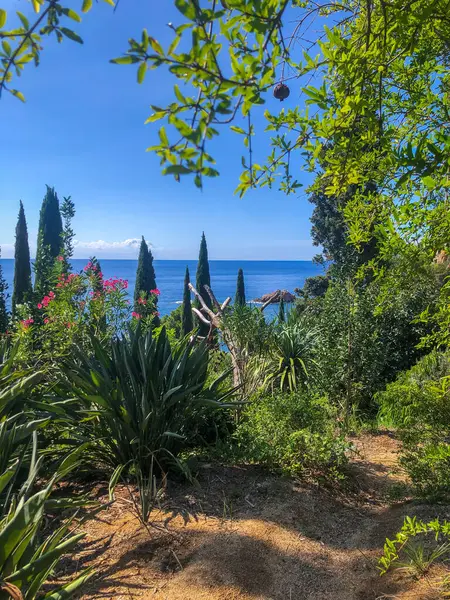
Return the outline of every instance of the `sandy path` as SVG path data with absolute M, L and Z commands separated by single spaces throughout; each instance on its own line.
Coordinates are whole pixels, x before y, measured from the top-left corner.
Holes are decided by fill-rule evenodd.
M 180 485 L 170 490 L 170 505 L 178 507 L 169 526 L 172 536 L 153 531 L 150 536 L 130 512 L 126 501 L 120 501 L 84 526 L 88 535 L 78 556 L 65 564 L 65 574 L 94 564 L 98 572 L 85 589 L 83 600 L 105 599 L 126 600 L 149 598 L 160 600 L 369 600 L 379 598 L 423 599 L 433 597 L 408 591 L 411 586 L 397 576 L 379 578 L 376 566 L 386 535 L 392 535 L 400 527 L 406 514 L 416 514 L 425 518 L 437 516 L 436 508 L 403 503 L 387 504 L 386 495 L 392 486 L 404 479 L 397 469 L 397 442 L 387 434 L 363 436 L 354 441 L 361 455 L 354 460 L 353 471 L 358 493 L 344 495 L 267 474 L 256 468 L 231 468 L 207 466 L 200 477 L 201 490 Z M 439 507 L 440 516 L 445 516 L 447 507 Z

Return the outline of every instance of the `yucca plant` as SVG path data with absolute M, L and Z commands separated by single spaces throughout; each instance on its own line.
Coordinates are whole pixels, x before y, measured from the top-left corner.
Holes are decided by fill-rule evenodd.
M 23 409 L 21 403 L 33 387 L 39 382 L 42 377 L 42 373 L 38 371 L 25 370 L 17 367 L 16 360 L 18 349 L 18 344 L 14 345 L 6 338 L 0 341 L 0 417 L 15 410 L 19 412 Z
M 73 359 L 64 364 L 66 383 L 60 392 L 72 398 L 78 408 L 76 433 L 83 441 L 94 440 L 90 456 L 102 467 L 109 471 L 121 466 L 147 471 L 151 460 L 163 472 L 175 464 L 177 455 L 181 449 L 194 442 L 197 430 L 205 414 L 205 407 L 220 407 L 225 399 L 231 395 L 232 391 L 218 392 L 222 376 L 206 388 L 208 360 L 208 349 L 204 343 L 198 344 L 186 341 L 171 345 L 164 327 L 156 339 L 151 332 L 143 334 L 139 328 L 113 341 L 107 351 L 93 338 L 92 343 L 94 350 L 93 356 L 86 356 L 81 349 L 75 351 Z
M 85 534 L 71 534 L 73 518 L 66 520 L 49 535 L 43 531 L 46 511 L 61 507 L 79 506 L 79 499 L 53 500 L 50 496 L 55 482 L 69 472 L 75 465 L 81 450 L 79 449 L 68 455 L 60 465 L 59 470 L 42 490 L 37 491 L 37 479 L 42 462 L 42 456 L 38 456 L 37 428 L 43 423 L 38 421 L 16 425 L 13 418 L 0 424 L 1 459 L 5 466 L 0 471 L 0 599 L 31 600 L 37 598 L 57 600 L 71 597 L 90 575 L 92 571 L 86 571 L 75 580 L 64 585 L 54 586 L 51 591 L 43 592 L 43 586 L 49 588 L 48 580 L 62 556 L 71 552 Z M 27 463 L 27 475 L 24 479 L 17 476 Z
M 282 391 L 292 391 L 305 386 L 317 365 L 314 359 L 314 350 L 316 333 L 301 320 L 294 321 L 288 317 L 288 322 L 280 324 L 269 358 L 263 362 L 262 369 L 265 373 L 265 385 L 271 384 L 277 387 Z

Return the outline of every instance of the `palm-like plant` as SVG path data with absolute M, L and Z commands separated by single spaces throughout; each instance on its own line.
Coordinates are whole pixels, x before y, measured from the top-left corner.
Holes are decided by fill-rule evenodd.
M 205 344 L 196 344 L 185 341 L 172 346 L 164 327 L 156 339 L 150 331 L 144 335 L 139 328 L 112 342 L 108 352 L 93 338 L 94 355 L 88 358 L 80 350 L 75 353 L 74 359 L 66 363 L 64 369 L 67 381 L 64 392 L 71 394 L 79 405 L 77 433 L 81 438 L 95 441 L 92 450 L 99 465 L 110 470 L 125 466 L 131 470 L 147 472 L 152 461 L 164 471 L 174 462 L 179 451 L 194 440 L 197 428 L 204 415 L 205 405 L 216 407 L 222 406 L 221 402 L 233 392 L 218 392 L 222 377 L 206 388 L 208 360 L 208 350 Z
M 314 357 L 314 351 L 316 336 L 316 332 L 308 326 L 304 320 L 296 319 L 289 315 L 286 323 L 280 324 L 269 358 L 265 360 L 262 368 L 265 373 L 265 384 L 275 385 L 282 391 L 288 390 L 293 391 L 300 387 L 305 386 L 313 371 L 317 367 Z
M 79 453 L 78 449 L 64 460 L 59 470 L 43 489 L 36 492 L 36 483 L 43 457 L 38 455 L 37 446 L 37 430 L 44 421 L 32 421 L 16 424 L 17 416 L 2 421 L 0 425 L 1 464 L 0 469 L 0 600 L 13 599 L 22 600 L 70 598 L 86 580 L 90 575 L 90 571 L 86 571 L 75 580 L 61 586 L 54 586 L 45 596 L 42 589 L 61 557 L 73 550 L 84 534 L 73 535 L 70 531 L 73 519 L 66 520 L 48 536 L 43 531 L 46 511 L 61 506 L 66 507 L 74 507 L 80 504 L 69 499 L 64 502 L 50 498 L 54 483 L 74 467 Z

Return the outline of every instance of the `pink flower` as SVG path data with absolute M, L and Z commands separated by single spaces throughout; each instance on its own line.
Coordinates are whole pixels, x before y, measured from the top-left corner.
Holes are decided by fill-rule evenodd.
M 150 293 L 157 296 L 161 295 L 160 294 L 160 290 L 158 288 L 154 288 L 156 289 L 150 290 Z
M 138 319 L 142 318 L 140 317 L 142 316 L 138 313 L 134 311 L 132 313 L 132 317 Z
M 154 313 L 153 311 L 153 316 L 159 317 L 160 315 L 161 314 L 157 311 L 155 311 Z
M 138 303 L 142 305 L 146 305 L 147 303 L 147 301 L 143 298 L 139 298 L 138 301 Z
M 47 318 L 44 319 L 44 324 L 47 324 L 51 321 Z
M 59 262 L 63 262 L 64 261 L 64 257 L 61 255 L 57 257 L 57 259 Z
M 44 306 L 40 303 L 38 303 L 37 306 L 38 309 L 42 309 L 43 307 Z
M 22 326 L 23 324 L 24 329 L 28 329 L 30 326 L 30 325 L 34 323 L 34 319 L 30 318 L 27 319 L 21 321 Z

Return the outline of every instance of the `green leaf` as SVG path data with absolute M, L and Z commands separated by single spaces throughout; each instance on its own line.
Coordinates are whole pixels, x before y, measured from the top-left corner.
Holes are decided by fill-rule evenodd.
M 422 183 L 430 190 L 435 189 L 436 185 L 436 181 L 430 176 L 426 176 L 422 178 Z
M 25 102 L 25 98 L 22 92 L 21 92 L 17 90 L 13 89 L 14 90 L 10 90 L 10 93 L 19 99 L 23 102 Z
M 27 18 L 21 12 L 17 11 L 17 15 L 21 21 L 25 29 L 29 29 L 29 22 Z
M 11 54 L 11 47 L 9 43 L 5 40 L 2 40 L 2 46 L 4 51 L 7 56 L 10 56 Z
M 34 527 L 42 516 L 44 503 L 48 495 L 48 490 L 44 490 L 34 495 L 25 503 L 19 504 L 12 518 L 0 533 L 0 565 L 4 563 L 16 546 L 16 545 L 28 530 L 29 527 Z
M 140 85 L 143 81 L 144 80 L 147 68 L 147 65 L 145 61 L 140 64 L 140 65 L 137 72 L 137 80 Z
M 161 55 L 164 55 L 164 52 L 162 47 L 157 40 L 153 38 L 149 38 L 150 44 L 154 51 Z
M 81 21 L 81 17 L 73 10 L 69 8 L 63 8 L 62 10 L 63 14 L 75 21 L 80 23 Z
M 81 37 L 70 29 L 65 28 L 61 27 L 60 30 L 66 37 L 78 43 L 83 44 L 83 41 Z
M 138 57 L 134 55 L 128 55 L 120 57 L 113 59 L 109 61 L 114 64 L 125 65 L 136 63 L 140 61 L 139 57 Z
M 166 168 L 162 173 L 166 175 L 171 174 L 177 175 L 186 174 L 190 174 L 192 173 L 191 169 L 188 168 L 182 165 L 170 165 L 170 166 Z
M 12 465 L 1 475 L 0 476 L 0 493 L 3 492 L 3 491 L 11 479 L 14 475 L 16 471 L 18 463 L 17 462 Z
M 178 10 L 187 18 L 190 20 L 194 20 L 196 16 L 196 13 L 195 8 L 192 3 L 188 0 L 175 0 L 175 5 Z
M 92 7 L 93 3 L 93 0 L 83 0 L 82 11 L 84 13 L 88 12 Z
M 2 28 L 5 26 L 7 17 L 7 13 L 5 10 L 0 8 L 0 28 Z
M 151 115 L 147 119 L 145 122 L 145 124 L 151 123 L 161 119 L 164 118 L 164 117 L 166 113 L 164 112 L 156 112 Z
M 112 0 L 104 0 L 106 3 L 113 7 L 115 7 L 115 2 Z

